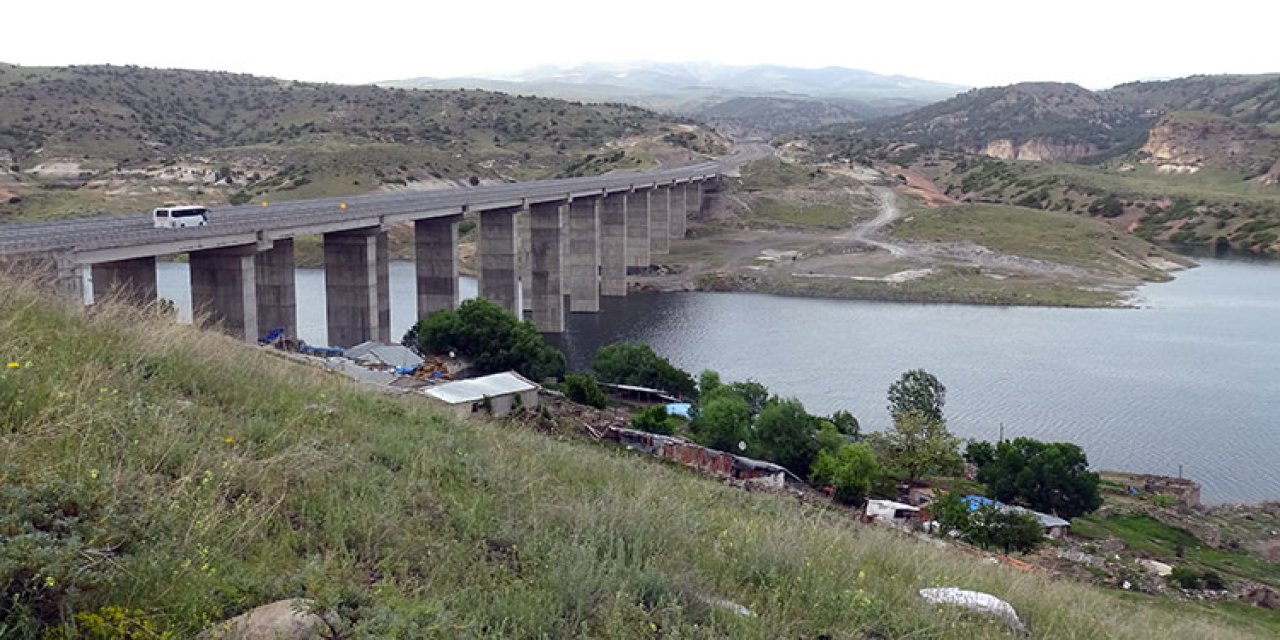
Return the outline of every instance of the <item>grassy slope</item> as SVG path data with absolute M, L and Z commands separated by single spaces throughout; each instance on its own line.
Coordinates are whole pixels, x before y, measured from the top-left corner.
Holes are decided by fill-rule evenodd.
M 934 209 L 918 209 L 894 227 L 894 234 L 904 238 L 936 242 L 971 241 L 997 252 L 1095 269 L 1109 273 L 1159 281 L 1169 279 L 1163 271 L 1143 266 L 1137 262 L 1151 256 L 1168 256 L 1145 241 L 1122 232 L 1102 222 L 1069 214 L 1001 205 L 963 205 Z
M 119 604 L 185 636 L 215 620 L 279 598 L 307 595 L 335 604 L 361 637 L 835 637 L 992 638 L 1005 633 L 991 622 L 925 606 L 914 593 L 920 587 L 954 585 L 988 591 L 1011 600 L 1038 638 L 1261 637 L 1265 631 L 1194 605 L 1177 607 L 1029 575 L 854 523 L 842 513 L 798 505 L 793 499 L 741 492 L 684 470 L 613 449 L 497 424 L 458 421 L 440 416 L 416 401 L 383 397 L 217 336 L 170 324 L 145 312 L 100 307 L 92 314 L 73 311 L 7 282 L 0 314 L 0 358 L 24 363 L 19 369 L 0 369 L 0 473 L 7 492 L 57 480 L 93 506 L 78 508 L 96 556 L 72 555 L 70 564 L 95 567 L 77 579 L 98 575 L 109 580 L 68 592 L 76 570 L 39 569 L 23 583 L 35 603 L 81 612 Z M 751 608 L 759 617 L 743 618 L 701 603 L 698 593 L 726 598 Z M 112 514 L 125 525 L 102 527 Z

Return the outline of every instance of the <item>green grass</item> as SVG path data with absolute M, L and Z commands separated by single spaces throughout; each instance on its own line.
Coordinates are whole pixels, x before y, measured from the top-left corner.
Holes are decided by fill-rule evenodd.
M 176 325 L 155 312 L 100 305 L 90 315 L 6 280 L 0 286 L 0 360 L 21 365 L 0 370 L 0 497 L 10 509 L 0 522 L 46 522 L 50 534 L 30 539 L 49 554 L 26 553 L 20 545 L 0 545 L 0 569 L 7 581 L 4 637 L 38 637 L 52 630 L 20 625 L 23 614 L 41 614 L 48 624 L 112 606 L 123 607 L 184 638 L 213 622 L 276 599 L 307 595 L 335 608 L 353 638 L 656 638 L 990 638 L 1010 635 L 995 622 L 925 605 L 915 592 L 926 586 L 960 586 L 994 593 L 1011 601 L 1037 638 L 1264 638 L 1267 629 L 1251 619 L 1021 573 L 854 521 L 847 513 L 792 498 L 739 491 L 689 470 L 565 434 L 547 435 L 513 425 L 449 419 L 419 400 L 383 396 L 222 337 Z M 750 607 L 756 617 L 741 617 L 704 603 L 708 595 Z
M 749 218 L 754 222 L 789 226 L 812 227 L 827 229 L 841 229 L 850 227 L 854 218 L 854 212 L 846 208 L 828 204 L 814 204 L 806 205 L 789 203 L 767 198 L 760 198 L 753 203 Z
M 1071 214 L 999 205 L 961 205 L 934 209 L 918 209 L 894 227 L 893 233 L 899 237 L 936 242 L 970 241 L 997 252 L 1152 280 L 1168 280 L 1164 272 L 1139 263 L 1150 256 L 1170 257 L 1166 253 L 1144 241 L 1099 221 Z
M 815 170 L 809 166 L 784 162 L 779 159 L 771 157 L 754 161 L 744 166 L 741 171 L 743 187 L 749 191 L 765 191 L 809 184 L 815 175 Z
M 1073 532 L 1084 537 L 1098 539 L 1109 537 L 1120 538 L 1129 548 L 1138 550 L 1176 566 L 1184 564 L 1202 570 L 1212 570 L 1229 579 L 1257 581 L 1280 587 L 1280 566 L 1253 555 L 1214 548 L 1206 545 L 1189 531 L 1168 525 L 1147 515 L 1135 514 L 1122 514 L 1105 517 L 1089 516 L 1073 521 Z

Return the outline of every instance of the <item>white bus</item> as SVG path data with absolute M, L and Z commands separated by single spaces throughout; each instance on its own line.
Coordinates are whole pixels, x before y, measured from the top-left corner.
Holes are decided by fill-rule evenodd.
M 153 222 L 155 228 L 172 228 L 195 227 L 206 225 L 208 220 L 208 209 L 201 206 L 168 206 L 153 209 Z

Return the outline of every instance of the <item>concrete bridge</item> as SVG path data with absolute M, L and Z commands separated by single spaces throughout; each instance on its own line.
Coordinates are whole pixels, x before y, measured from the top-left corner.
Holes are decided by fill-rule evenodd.
M 89 269 L 95 300 L 113 296 L 151 302 L 157 298 L 156 258 L 184 252 L 189 257 L 192 299 L 196 314 L 251 342 L 278 326 L 296 336 L 297 308 L 293 238 L 322 234 L 329 343 L 345 348 L 369 339 L 390 341 L 388 230 L 392 225 L 413 222 L 416 250 L 417 307 L 419 316 L 458 305 L 458 224 L 468 212 L 478 220 L 477 250 L 479 293 L 521 317 L 527 308 L 540 332 L 564 331 L 566 294 L 570 312 L 599 312 L 601 296 L 626 296 L 627 267 L 648 267 L 653 255 L 667 253 L 671 239 L 684 237 L 688 213 L 701 209 L 706 189 L 722 172 L 734 170 L 740 162 L 729 160 L 664 170 L 431 191 L 389 193 L 213 208 L 206 227 L 155 229 L 148 214 L 0 226 L 0 260 L 40 265 L 61 292 L 83 299 L 84 272 Z

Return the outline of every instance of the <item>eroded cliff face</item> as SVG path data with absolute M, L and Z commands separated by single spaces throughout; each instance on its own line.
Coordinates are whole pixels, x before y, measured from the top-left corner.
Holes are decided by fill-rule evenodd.
M 1280 185 L 1280 159 L 1277 159 L 1269 171 L 1260 178 L 1260 182 L 1267 185 Z
M 1033 138 L 1017 144 L 1012 139 L 1002 138 L 988 142 L 985 148 L 979 151 L 984 155 L 1006 160 L 1049 161 L 1072 161 L 1098 153 L 1099 149 L 1096 145 L 1089 143 L 1060 141 L 1046 138 Z
M 1144 162 L 1156 165 L 1162 172 L 1181 173 L 1193 172 L 1205 168 L 1222 169 L 1256 175 L 1266 172 L 1280 159 L 1280 137 L 1270 135 L 1258 127 L 1221 118 L 1188 119 L 1170 116 L 1160 120 L 1151 130 L 1147 142 L 1139 151 L 1145 155 Z

